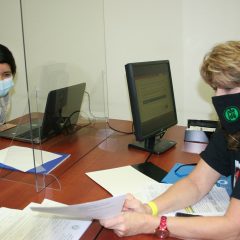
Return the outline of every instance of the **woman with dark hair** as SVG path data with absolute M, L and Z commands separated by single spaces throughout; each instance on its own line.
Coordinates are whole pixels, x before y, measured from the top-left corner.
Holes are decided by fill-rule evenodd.
M 200 155 L 200 159 L 195 169 L 186 177 L 174 184 L 164 193 L 147 204 L 142 203 L 131 195 L 126 199 L 122 213 L 118 216 L 110 219 L 106 219 L 99 221 L 103 226 L 107 228 L 113 229 L 118 236 L 127 236 L 139 234 L 156 234 L 161 239 L 168 238 L 168 236 L 176 237 L 182 239 L 197 239 L 201 240 L 205 239 L 226 240 L 240 240 L 240 131 L 240 41 L 228 41 L 217 45 L 204 57 L 200 72 L 202 77 L 215 91 L 215 95 L 212 99 L 213 104 L 218 115 L 221 126 L 213 135 L 207 147 Z M 221 175 L 232 177 L 232 191 L 228 208 L 223 216 L 206 216 L 184 217 L 168 217 L 164 215 L 170 212 L 176 211 L 195 204 L 201 199 L 210 191 Z
M 6 115 L 8 111 L 10 106 L 9 93 L 10 89 L 14 86 L 13 77 L 15 76 L 16 72 L 16 66 L 14 58 L 10 50 L 5 46 L 0 44 L 0 125 L 4 124 L 6 120 Z

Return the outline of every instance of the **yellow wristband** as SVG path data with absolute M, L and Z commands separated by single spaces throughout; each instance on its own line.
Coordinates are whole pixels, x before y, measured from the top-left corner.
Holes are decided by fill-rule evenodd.
M 150 207 L 152 211 L 152 215 L 155 216 L 159 215 L 158 214 L 158 208 L 155 202 L 151 201 L 149 202 L 148 203 L 149 208 Z

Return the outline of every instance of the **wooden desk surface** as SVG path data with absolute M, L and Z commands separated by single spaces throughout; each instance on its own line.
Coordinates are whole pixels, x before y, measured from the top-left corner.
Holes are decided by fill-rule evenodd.
M 64 173 L 69 169 L 77 162 L 91 151 L 99 144 L 107 138 L 113 131 L 109 129 L 105 129 L 101 123 L 97 125 L 93 125 L 87 128 L 84 128 L 75 133 L 71 135 L 60 135 L 47 141 L 41 145 L 35 145 L 34 147 L 38 148 L 42 148 L 44 150 L 52 152 L 69 153 L 71 154 L 70 158 L 64 161 L 59 167 L 55 169 L 44 179 L 42 175 L 37 175 L 37 185 L 39 185 L 39 190 L 41 190 L 41 186 L 48 185 L 52 182 L 56 181 L 56 178 Z M 16 171 L 10 171 L 2 169 L 0 171 L 0 186 L 2 186 L 0 194 L 0 206 L 5 207 L 19 208 L 19 209 L 23 208 L 28 205 L 32 201 L 38 202 L 43 200 L 42 192 L 36 195 L 36 178 L 35 174 L 29 174 Z M 13 145 L 31 147 L 31 144 L 16 141 L 12 141 L 2 138 L 1 137 L 0 144 L 0 149 Z M 19 189 L 21 193 L 21 199 L 26 199 L 22 201 L 17 201 L 15 198 L 16 192 L 14 188 Z
M 44 150 L 56 152 L 63 152 L 72 153 L 71 158 L 57 168 L 53 173 L 58 178 L 58 182 L 54 178 L 49 176 L 46 184 L 46 188 L 39 192 L 36 192 L 30 176 L 19 172 L 13 172 L 9 173 L 0 179 L 0 185 L 1 189 L 0 196 L 0 206 L 22 209 L 31 202 L 40 202 L 45 198 L 67 204 L 74 204 L 97 200 L 111 196 L 108 192 L 88 177 L 85 173 L 87 172 L 140 163 L 143 163 L 149 154 L 139 150 L 128 148 L 128 144 L 135 139 L 133 135 L 120 134 L 109 129 L 106 130 L 101 126 L 91 126 L 85 129 L 79 131 L 73 135 L 67 136 L 59 136 L 46 142 L 43 146 Z M 198 154 L 186 152 L 185 149 L 189 149 L 183 141 L 184 133 L 184 127 L 176 126 L 168 130 L 164 137 L 177 141 L 177 145 L 163 154 L 159 155 L 153 155 L 150 159 L 151 162 L 168 171 L 171 169 L 176 162 L 189 163 L 197 162 L 199 158 Z M 120 239 L 111 231 L 102 228 L 97 221 L 94 221 L 81 239 L 86 240 L 97 239 L 97 240 Z M 131 132 L 131 123 L 127 121 L 112 120 L 110 124 L 117 129 Z M 156 239 L 151 235 L 140 235 L 138 236 L 123 238 L 126 239 Z M 0 140 L 0 148 L 7 146 L 7 140 Z

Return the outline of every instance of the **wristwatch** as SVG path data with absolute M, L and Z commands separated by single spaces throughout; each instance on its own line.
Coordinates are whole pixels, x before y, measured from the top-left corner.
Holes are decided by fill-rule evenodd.
M 160 220 L 160 224 L 159 225 L 155 230 L 155 234 L 158 238 L 163 239 L 167 238 L 169 236 L 169 232 L 167 228 L 167 217 L 165 216 L 161 216 Z

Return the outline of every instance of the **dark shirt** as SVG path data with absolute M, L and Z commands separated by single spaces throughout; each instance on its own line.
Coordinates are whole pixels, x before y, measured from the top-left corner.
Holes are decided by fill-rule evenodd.
M 227 176 L 231 175 L 232 180 L 233 190 L 231 196 L 235 198 L 240 199 L 240 177 L 236 179 L 236 175 L 240 175 L 240 152 L 233 151 L 227 149 L 227 144 L 223 131 L 219 128 L 212 136 L 208 145 L 204 151 L 200 154 L 201 158 L 210 166 L 222 175 Z

